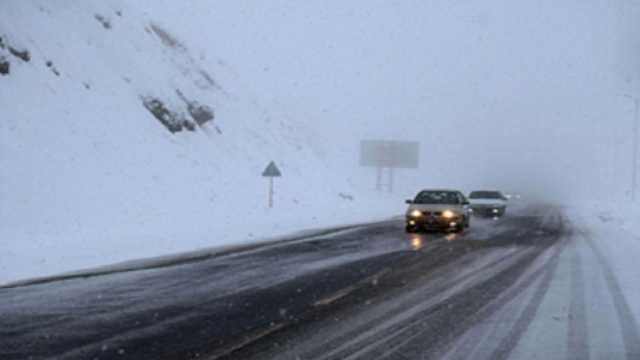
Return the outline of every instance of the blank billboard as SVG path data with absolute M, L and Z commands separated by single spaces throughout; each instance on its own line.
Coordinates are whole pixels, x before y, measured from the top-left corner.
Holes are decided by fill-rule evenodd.
M 417 168 L 419 165 L 419 142 L 415 142 L 388 140 L 362 140 L 360 146 L 360 165 L 364 167 L 391 168 Z

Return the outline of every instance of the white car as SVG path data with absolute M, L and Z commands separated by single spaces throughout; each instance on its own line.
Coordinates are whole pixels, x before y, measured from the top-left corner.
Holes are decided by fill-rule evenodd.
M 474 191 L 470 193 L 469 198 L 473 214 L 477 216 L 496 217 L 503 217 L 506 213 L 508 200 L 500 191 L 488 191 L 485 190 L 481 191 Z
M 450 231 L 459 232 L 470 226 L 470 212 L 469 203 L 465 196 L 459 191 L 453 190 L 423 190 L 412 200 L 405 201 L 409 206 L 406 213 L 406 232 L 414 232 L 431 230 Z

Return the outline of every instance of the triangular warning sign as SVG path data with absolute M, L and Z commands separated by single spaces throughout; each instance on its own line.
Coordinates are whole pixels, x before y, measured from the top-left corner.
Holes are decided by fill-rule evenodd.
M 271 161 L 262 174 L 263 177 L 279 177 L 281 176 L 281 172 L 273 161 Z

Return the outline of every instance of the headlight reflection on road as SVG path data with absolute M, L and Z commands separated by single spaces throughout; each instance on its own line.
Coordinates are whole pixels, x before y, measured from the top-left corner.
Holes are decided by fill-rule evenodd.
M 410 242 L 412 250 L 416 251 L 419 250 L 424 247 L 424 241 L 422 237 L 417 235 L 415 235 L 410 238 Z
M 458 235 L 454 233 L 450 233 L 452 234 L 449 234 L 445 237 L 447 241 L 452 241 L 456 240 Z

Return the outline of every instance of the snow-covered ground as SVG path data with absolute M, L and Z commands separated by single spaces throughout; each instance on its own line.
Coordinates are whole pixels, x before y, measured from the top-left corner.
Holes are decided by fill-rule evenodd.
M 640 346 L 637 342 L 638 336 L 637 320 L 640 316 L 640 287 L 637 280 L 640 274 L 636 261 L 640 255 L 640 232 L 633 232 L 620 225 L 625 220 L 616 216 L 608 217 L 592 210 L 580 209 L 575 211 L 570 221 L 574 231 L 565 251 L 561 255 L 557 270 L 551 282 L 549 291 L 535 320 L 527 333 L 527 341 L 523 341 L 516 350 L 515 357 L 522 359 L 559 356 L 564 344 L 568 344 L 567 358 L 636 358 L 640 352 Z M 548 344 L 546 349 L 541 349 L 539 343 Z
M 604 205 L 583 205 L 579 207 L 566 208 L 564 222 L 567 232 L 558 244 L 546 252 L 536 261 L 510 290 L 525 289 L 522 293 L 510 299 L 503 308 L 463 334 L 445 358 L 450 359 L 462 358 L 489 359 L 499 358 L 505 354 L 514 359 L 566 358 L 570 359 L 637 358 L 640 350 L 637 320 L 640 316 L 640 286 L 637 280 L 640 276 L 637 260 L 640 255 L 640 234 L 624 226 L 626 219 L 612 211 L 603 214 Z
M 396 215 L 403 209 L 402 196 L 375 193 L 358 178 L 356 153 L 345 153 L 336 166 L 327 155 L 339 153 L 328 139 L 323 138 L 282 109 L 261 106 L 261 94 L 252 94 L 251 79 L 244 78 L 214 49 L 232 28 L 216 23 L 218 36 L 211 36 L 210 48 L 203 47 L 200 24 L 206 24 L 201 3 L 165 2 L 163 6 L 151 6 L 155 1 L 94 0 L 73 2 L 27 1 L 4 1 L 0 13 L 0 59 L 9 65 L 8 74 L 0 75 L 0 283 L 63 272 L 128 260 L 233 243 L 244 243 L 305 228 L 350 223 Z M 284 175 L 275 182 L 275 208 L 267 208 L 267 181 L 259 175 L 271 159 L 275 161 Z M 152 100 L 162 103 L 170 126 L 182 127 L 181 131 L 172 132 L 144 106 Z M 193 109 L 211 110 L 215 118 L 199 123 Z

